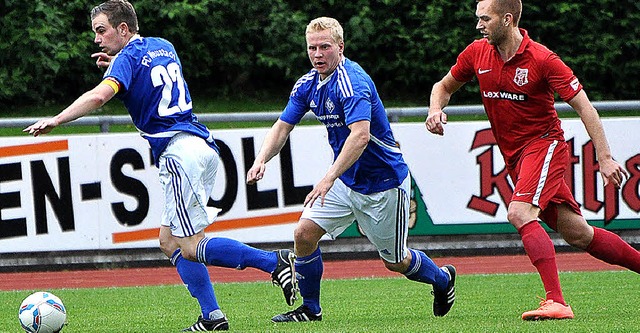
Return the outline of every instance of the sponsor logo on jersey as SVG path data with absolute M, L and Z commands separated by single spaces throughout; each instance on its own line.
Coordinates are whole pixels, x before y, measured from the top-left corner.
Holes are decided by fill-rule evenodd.
M 526 94 L 503 91 L 483 91 L 481 95 L 485 98 L 497 99 L 501 99 L 520 102 L 521 101 L 525 101 L 529 98 Z
M 310 103 L 310 108 L 313 109 L 317 108 L 317 106 L 315 102 L 315 100 L 312 100 Z
M 518 86 L 523 86 L 527 84 L 528 82 L 528 69 L 517 68 L 515 74 L 515 76 L 513 80 Z

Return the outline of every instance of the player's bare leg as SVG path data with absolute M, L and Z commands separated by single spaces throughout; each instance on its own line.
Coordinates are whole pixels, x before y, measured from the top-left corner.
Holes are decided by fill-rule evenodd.
M 619 265 L 640 274 L 640 252 L 631 246 L 618 235 L 610 231 L 600 228 L 588 225 L 584 217 L 580 216 L 563 205 L 558 206 L 558 230 L 566 241 L 571 245 L 584 250 L 594 257 L 610 264 Z

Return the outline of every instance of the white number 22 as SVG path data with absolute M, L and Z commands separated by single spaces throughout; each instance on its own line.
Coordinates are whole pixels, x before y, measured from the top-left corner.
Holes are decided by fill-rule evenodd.
M 158 114 L 161 116 L 168 116 L 180 112 L 186 111 L 192 108 L 192 102 L 186 103 L 186 86 L 181 74 L 179 65 L 173 61 L 166 66 L 159 65 L 152 68 L 151 73 L 151 77 L 154 88 L 163 85 L 162 98 L 158 106 Z M 172 100 L 172 93 L 174 84 L 175 84 L 179 92 L 177 104 L 173 106 L 169 107 Z

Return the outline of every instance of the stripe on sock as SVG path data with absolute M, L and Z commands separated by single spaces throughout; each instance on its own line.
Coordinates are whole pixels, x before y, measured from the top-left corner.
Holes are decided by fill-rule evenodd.
M 210 239 L 209 237 L 205 237 L 199 241 L 196 248 L 196 257 L 199 262 L 207 264 L 206 257 L 206 251 L 207 245 Z

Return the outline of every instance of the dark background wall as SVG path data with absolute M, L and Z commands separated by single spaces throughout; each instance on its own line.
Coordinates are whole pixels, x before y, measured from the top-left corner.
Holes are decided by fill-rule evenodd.
M 139 17 L 142 36 L 161 36 L 173 42 L 179 52 L 192 93 L 200 96 L 234 98 L 279 94 L 285 98 L 296 79 L 310 69 L 305 50 L 304 29 L 309 20 L 319 16 L 336 17 L 345 27 L 346 55 L 361 64 L 374 78 L 384 99 L 426 104 L 431 86 L 446 73 L 461 50 L 480 35 L 475 31 L 475 1 L 444 0 L 424 1 L 389 0 L 319 1 L 267 0 L 263 1 L 231 0 L 172 1 L 132 0 Z M 89 11 L 97 2 L 82 0 L 54 1 L 38 0 L 5 0 L 0 7 L 0 106 L 42 105 L 68 102 L 99 82 L 101 75 L 89 55 L 97 51 L 90 26 Z M 537 0 L 525 2 L 521 26 L 527 29 L 534 40 L 541 42 L 560 55 L 579 77 L 593 100 L 638 99 L 640 66 L 640 2 L 626 0 L 592 0 L 554 2 Z M 470 84 L 456 95 L 456 104 L 479 103 L 475 84 Z

